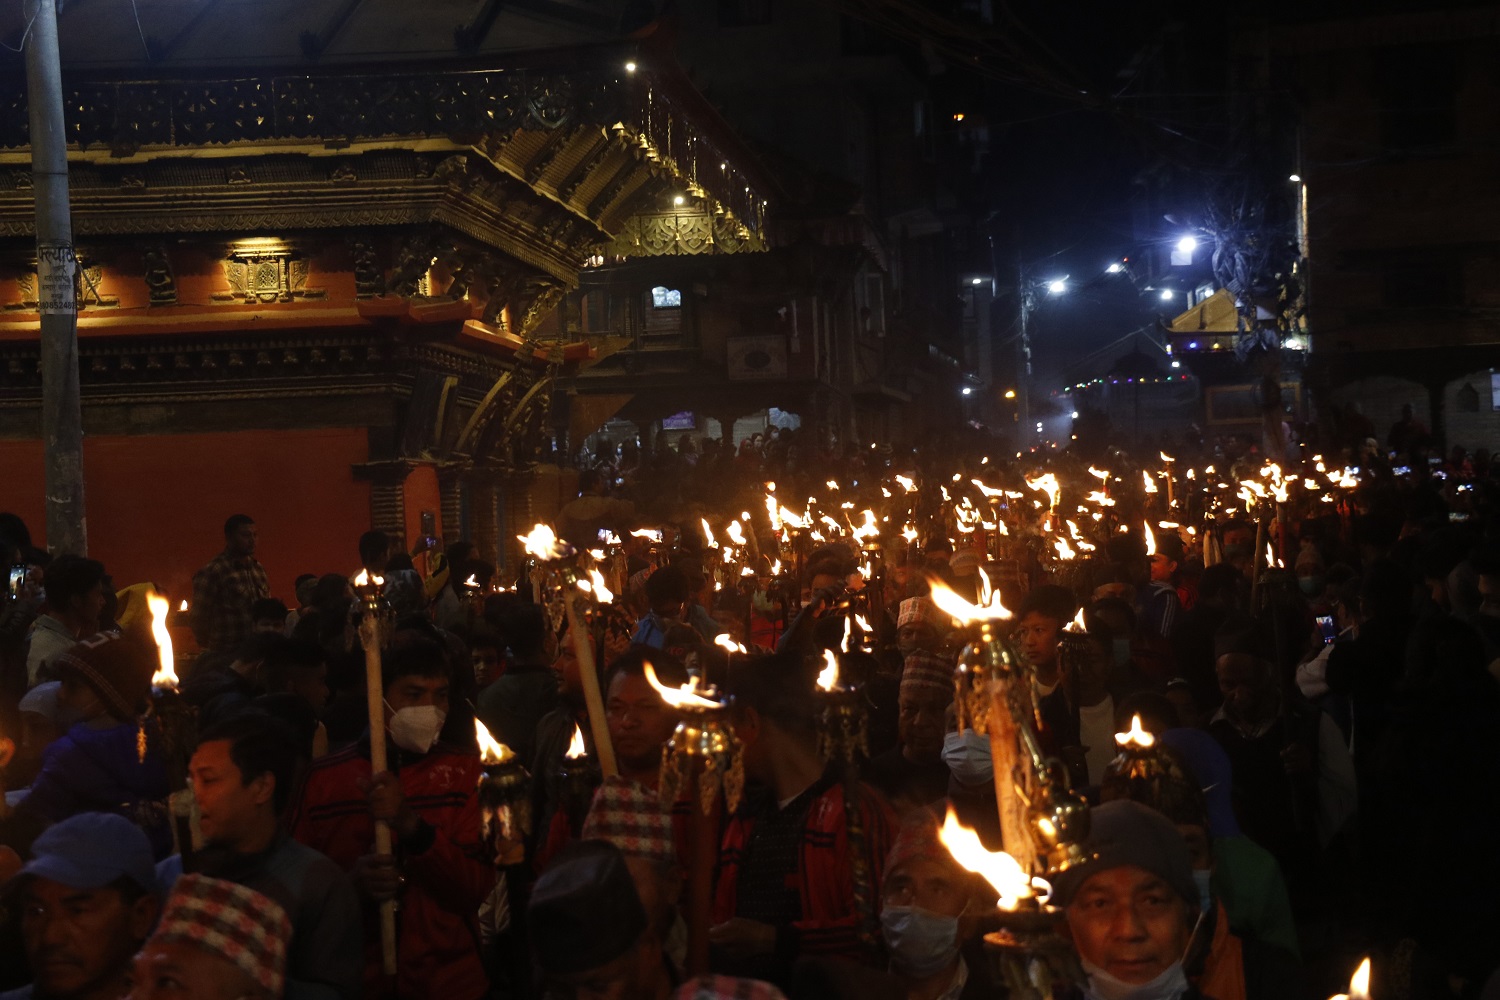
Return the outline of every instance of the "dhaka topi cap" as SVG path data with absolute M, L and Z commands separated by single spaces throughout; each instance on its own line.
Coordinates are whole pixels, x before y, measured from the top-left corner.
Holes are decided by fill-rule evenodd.
M 905 865 L 918 861 L 930 861 L 951 867 L 963 876 L 962 880 L 967 881 L 969 873 L 961 868 L 940 839 L 941 820 L 934 808 L 929 806 L 915 810 L 903 818 L 887 856 L 885 870 L 887 878 Z
M 634 781 L 618 776 L 606 777 L 595 793 L 591 807 L 583 823 L 581 834 L 583 839 L 606 841 L 618 848 L 623 854 L 669 864 L 677 863 L 671 818 L 661 807 L 658 796 Z
M 636 944 L 648 926 L 647 917 L 622 851 L 610 842 L 584 839 L 569 846 L 557 855 L 535 883 L 528 909 L 529 928 L 536 960 L 545 974 L 584 972 L 602 967 L 620 957 Z
M 293 928 L 283 908 L 265 895 L 238 884 L 197 874 L 185 874 L 176 881 L 150 942 L 178 943 L 199 949 L 234 964 L 269 995 L 281 997 L 285 983 L 287 951 Z
M 952 619 L 938 608 L 937 604 L 928 597 L 920 596 L 905 599 L 899 605 L 898 628 L 916 625 L 928 625 L 941 634 L 951 629 Z
M 954 674 L 955 664 L 952 657 L 924 650 L 916 650 L 905 657 L 900 682 L 900 691 L 906 694 L 943 692 L 951 699 L 954 693 Z

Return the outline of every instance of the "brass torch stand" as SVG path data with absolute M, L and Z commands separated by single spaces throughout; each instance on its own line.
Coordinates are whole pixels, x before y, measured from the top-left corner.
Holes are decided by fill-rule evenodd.
M 725 807 L 730 813 L 737 809 L 744 789 L 743 751 L 728 725 L 723 704 L 688 704 L 680 707 L 681 720 L 663 752 L 659 790 L 663 806 L 669 809 L 683 792 L 699 806 L 690 810 L 689 832 L 691 853 L 688 910 L 689 939 L 686 971 L 691 975 L 707 973 L 709 962 L 708 926 L 712 906 L 713 880 L 719 845 L 716 804 L 722 787 Z
M 1052 876 L 1090 857 L 1083 846 L 1088 834 L 1088 805 L 1070 789 L 1063 764 L 1043 757 L 1034 732 L 1039 724 L 1029 667 L 1000 632 L 998 622 L 982 620 L 979 638 L 963 649 L 955 675 L 958 725 L 990 736 L 1003 847 L 1025 871 L 1035 876 Z M 999 976 L 1016 1000 L 1048 1000 L 1065 984 L 1085 982 L 1073 948 L 1058 931 L 1064 914 L 1036 897 L 1028 897 L 1011 910 L 996 910 L 1001 929 L 985 935 L 985 946 Z

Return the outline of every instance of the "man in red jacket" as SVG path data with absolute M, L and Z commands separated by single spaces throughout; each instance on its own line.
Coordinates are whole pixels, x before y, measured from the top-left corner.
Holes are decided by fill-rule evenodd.
M 350 871 L 365 898 L 366 997 L 437 998 L 444 1000 L 479 1000 L 489 994 L 489 983 L 480 959 L 476 913 L 490 893 L 496 873 L 481 844 L 477 786 L 481 771 L 474 749 L 436 743 L 448 709 L 450 678 L 441 648 L 425 640 L 405 644 L 387 653 L 384 676 L 385 717 L 391 771 L 371 775 L 368 733 L 357 745 L 314 762 L 292 817 L 293 836 Z M 394 983 L 382 974 L 378 912 L 379 902 L 398 897 L 398 973 Z M 374 820 L 391 823 L 395 857 L 373 855 Z
M 795 959 L 806 955 L 837 956 L 873 963 L 879 952 L 879 895 L 883 864 L 891 844 L 892 810 L 878 792 L 863 783 L 839 780 L 818 753 L 817 702 L 813 692 L 816 671 L 794 656 L 743 658 L 732 667 L 727 688 L 734 700 L 733 725 L 743 747 L 745 775 L 758 786 L 729 823 L 722 840 L 710 938 L 715 971 L 786 985 Z

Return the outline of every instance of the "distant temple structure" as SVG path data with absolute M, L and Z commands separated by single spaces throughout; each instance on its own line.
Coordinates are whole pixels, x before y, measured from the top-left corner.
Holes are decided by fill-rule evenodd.
M 289 598 L 296 573 L 355 567 L 357 536 L 372 524 L 410 541 L 421 535 L 423 513 L 445 539 L 468 538 L 496 560 L 510 536 L 527 528 L 533 497 L 526 475 L 553 429 L 555 390 L 611 351 L 609 339 L 572 337 L 557 309 L 587 267 L 638 255 L 764 251 L 767 186 L 741 142 L 670 61 L 636 41 L 617 42 L 622 14 L 585 16 L 545 2 L 522 14 L 475 0 L 467 25 L 441 24 L 394 0 L 259 5 L 287 21 L 239 25 L 233 5 L 207 2 L 187 21 L 172 22 L 169 5 L 143 8 L 141 34 L 89 1 L 66 5 L 61 19 L 74 233 L 79 261 L 79 335 L 92 555 L 183 595 L 193 570 L 216 554 L 223 518 L 239 511 L 256 518 L 274 593 Z M 8 486 L 0 496 L 40 534 L 43 524 L 37 286 L 25 87 L 18 56 L 5 57 L 11 80 L 0 104 L 0 463 Z

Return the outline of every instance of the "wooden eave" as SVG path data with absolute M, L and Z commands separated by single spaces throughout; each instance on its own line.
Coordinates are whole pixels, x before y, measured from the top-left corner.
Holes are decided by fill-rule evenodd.
M 65 82 L 71 162 L 131 177 L 129 189 L 75 191 L 73 209 L 78 234 L 224 232 L 438 221 L 451 226 L 572 284 L 585 260 L 621 234 L 635 215 L 670 210 L 701 213 L 732 229 L 742 249 L 762 249 L 767 192 L 757 170 L 743 167 L 726 150 L 726 126 L 700 101 L 687 100 L 679 72 L 624 71 L 623 63 L 548 70 L 532 55 L 525 67 L 338 68 L 227 75 L 188 75 L 171 78 L 73 76 Z M 26 104 L 19 100 L 0 108 L 0 235 L 25 236 L 31 233 Z M 365 180 L 359 168 L 363 156 L 397 151 L 462 166 L 429 178 Z M 325 171 L 321 181 L 261 184 L 230 172 L 256 158 L 301 158 Z M 225 181 L 184 190 L 157 176 L 183 160 L 224 162 Z M 547 209 L 552 217 L 539 227 L 508 227 L 518 199 Z

